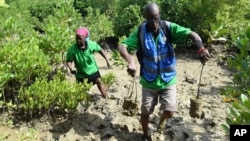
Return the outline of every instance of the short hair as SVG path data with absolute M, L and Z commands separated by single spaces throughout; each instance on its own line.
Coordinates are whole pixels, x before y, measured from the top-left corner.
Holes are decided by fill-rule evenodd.
M 144 15 L 143 13 L 144 18 L 145 18 L 147 14 L 151 14 L 157 11 L 158 12 L 160 12 L 159 7 L 156 3 L 151 2 L 147 4 L 144 8 Z

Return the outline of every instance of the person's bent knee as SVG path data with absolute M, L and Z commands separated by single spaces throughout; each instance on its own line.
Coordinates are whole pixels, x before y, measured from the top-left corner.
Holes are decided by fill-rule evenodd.
M 154 112 L 150 110 L 150 107 L 144 106 L 142 104 L 141 109 L 141 114 L 144 115 L 149 115 L 153 113 Z
M 95 81 L 96 84 L 98 85 L 102 85 L 102 83 L 100 79 L 101 78 L 97 78 Z
M 164 111 L 163 113 L 168 117 L 170 118 L 174 116 L 173 115 L 176 113 L 173 111 Z

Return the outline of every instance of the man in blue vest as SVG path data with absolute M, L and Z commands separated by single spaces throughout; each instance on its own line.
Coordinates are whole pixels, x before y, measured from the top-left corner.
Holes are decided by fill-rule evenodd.
M 160 12 L 158 5 L 154 3 L 150 3 L 145 6 L 144 13 L 145 22 L 137 29 L 132 32 L 129 37 L 124 40 L 119 47 L 119 50 L 122 56 L 128 63 L 128 72 L 131 76 L 135 76 L 136 70 L 136 66 L 129 52 L 141 49 L 143 56 L 140 63 L 142 65 L 141 72 L 141 76 L 140 83 L 142 87 L 141 120 L 141 124 L 143 132 L 143 136 L 142 137 L 144 141 L 148 141 L 152 140 L 148 132 L 149 115 L 153 113 L 155 107 L 158 102 L 158 98 L 161 105 L 160 108 L 163 112 L 160 119 L 157 129 L 160 133 L 162 131 L 165 125 L 167 119 L 172 117 L 174 113 L 177 109 L 176 98 L 176 61 L 175 56 L 174 49 L 171 43 L 176 43 L 187 40 L 187 38 L 191 39 L 197 47 L 198 53 L 200 57 L 201 63 L 204 65 L 208 60 L 210 56 L 208 50 L 204 47 L 201 39 L 199 35 L 189 29 L 179 25 L 175 23 L 167 22 L 165 25 L 169 26 L 169 32 L 165 32 L 161 27 Z M 170 34 L 172 39 L 167 39 L 170 37 L 165 34 Z

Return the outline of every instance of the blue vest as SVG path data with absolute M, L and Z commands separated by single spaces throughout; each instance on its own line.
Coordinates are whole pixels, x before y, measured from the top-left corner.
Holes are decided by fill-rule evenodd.
M 150 32 L 146 32 L 146 24 L 144 23 L 141 28 L 141 30 L 139 34 L 142 48 L 143 56 L 142 61 L 143 65 L 142 70 L 142 75 L 148 82 L 153 81 L 158 77 L 156 76 L 160 75 L 163 81 L 168 82 L 176 75 L 176 61 L 175 56 L 174 49 L 172 45 L 167 39 L 162 29 L 160 29 L 159 38 L 157 46 L 154 40 L 154 38 Z

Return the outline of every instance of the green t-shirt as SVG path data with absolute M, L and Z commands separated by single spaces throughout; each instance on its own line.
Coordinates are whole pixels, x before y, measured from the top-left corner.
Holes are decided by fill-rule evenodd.
M 191 31 L 190 29 L 186 28 L 175 23 L 171 23 L 170 26 L 171 39 L 172 43 L 178 43 L 186 40 Z M 158 76 L 154 81 L 150 82 L 149 82 L 143 77 L 141 77 L 140 84 L 141 82 L 142 86 L 147 88 L 154 89 L 162 89 L 170 86 L 177 83 L 177 78 L 176 76 L 171 80 L 168 82 L 163 81 L 159 74 Z M 126 46 L 129 52 L 131 52 L 136 50 L 139 48 L 138 29 L 135 29 L 129 36 L 129 37 L 125 39 L 122 43 L 122 44 Z M 158 36 L 155 40 L 155 44 L 157 45 L 159 38 L 159 34 Z
M 78 48 L 76 43 L 71 46 L 68 50 L 67 52 L 66 59 L 67 62 L 71 62 L 73 61 L 77 70 L 76 77 L 77 78 L 85 78 L 88 76 L 93 74 L 98 71 L 98 67 L 94 57 L 94 53 L 100 51 L 101 49 L 101 48 L 96 42 L 89 40 L 87 42 L 87 48 L 84 50 Z

